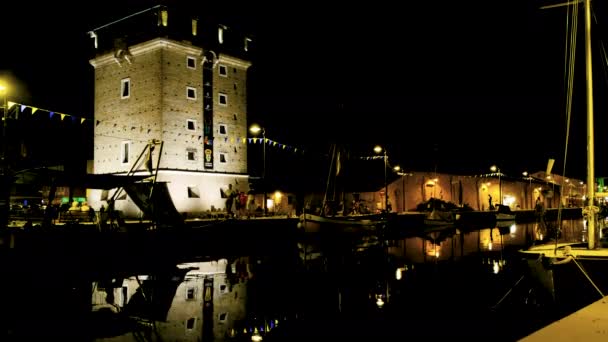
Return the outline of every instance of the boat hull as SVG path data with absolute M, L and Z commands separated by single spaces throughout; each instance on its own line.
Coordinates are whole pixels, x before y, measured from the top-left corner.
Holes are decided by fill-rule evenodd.
M 381 225 L 387 222 L 382 216 L 378 215 L 343 216 L 331 217 L 327 217 L 307 213 L 300 216 L 298 227 L 301 232 L 308 233 L 319 233 L 323 232 L 330 233 L 346 233 L 369 232 L 375 232 L 380 225 Z
M 520 252 L 527 264 L 530 275 L 536 282 L 543 289 L 549 294 L 557 308 L 564 313 L 569 313 L 577 310 L 601 298 L 608 293 L 608 248 L 589 249 L 582 243 L 573 244 L 561 243 L 562 244 L 547 243 Z

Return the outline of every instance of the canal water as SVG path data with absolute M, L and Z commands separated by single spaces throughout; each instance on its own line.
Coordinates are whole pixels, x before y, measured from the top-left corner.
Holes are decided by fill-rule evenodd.
M 20 341 L 56 338 L 63 341 L 205 341 L 404 340 L 471 340 L 515 341 L 565 315 L 552 302 L 550 297 L 531 278 L 516 251 L 551 234 L 550 226 L 532 222 L 517 224 L 512 223 L 495 227 L 439 227 L 429 230 L 409 228 L 399 236 L 299 237 L 292 239 L 268 241 L 250 239 L 245 244 L 261 248 L 226 248 L 226 254 L 221 251 L 226 241 L 217 241 L 212 254 L 204 247 L 197 256 L 171 264 L 136 264 L 132 267 L 122 267 L 130 261 L 111 260 L 116 269 L 94 270 L 104 262 L 80 262 L 59 258 L 52 260 L 11 259 L 4 249 L 3 277 L 0 286 L 3 318 L 0 324 L 2 341 Z M 581 220 L 567 220 L 562 223 L 561 234 L 580 241 L 583 224 Z M 163 250 L 154 251 L 161 261 Z

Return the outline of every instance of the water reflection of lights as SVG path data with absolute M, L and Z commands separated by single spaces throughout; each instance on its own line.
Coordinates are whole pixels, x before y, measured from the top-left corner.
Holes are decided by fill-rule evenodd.
M 378 308 L 382 308 L 383 307 L 385 303 L 382 297 L 382 295 L 376 295 L 376 306 L 377 304 Z
M 254 342 L 258 342 L 263 340 L 263 338 L 257 328 L 257 326 L 254 330 L 253 335 L 252 333 L 251 340 Z

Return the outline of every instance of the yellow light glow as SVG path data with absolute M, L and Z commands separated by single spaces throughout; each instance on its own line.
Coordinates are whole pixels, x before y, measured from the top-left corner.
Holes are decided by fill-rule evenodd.
M 404 269 L 400 268 L 397 268 L 395 276 L 396 280 L 401 280 L 402 278 L 402 270 Z
M 262 128 L 257 124 L 252 124 L 249 130 L 250 130 L 251 133 L 256 134 L 260 133 L 262 130 Z
M 376 145 L 373 150 L 375 151 L 373 152 L 379 153 L 383 151 L 382 147 L 380 145 Z
M 192 19 L 191 25 L 192 29 L 192 34 L 193 36 L 197 36 L 198 30 L 198 20 L 196 19 Z
M 394 170 L 395 171 L 400 171 L 401 169 L 399 165 L 397 165 L 393 168 Z
M 4 84 L 0 83 L 0 93 L 5 93 L 7 91 L 7 87 Z
M 161 10 L 161 18 L 162 26 L 166 27 L 168 24 L 168 11 L 166 10 Z

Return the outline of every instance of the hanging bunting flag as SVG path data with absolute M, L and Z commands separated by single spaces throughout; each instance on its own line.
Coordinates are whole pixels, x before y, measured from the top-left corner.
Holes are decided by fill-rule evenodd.
M 65 118 L 66 114 L 61 113 L 57 113 L 60 114 L 61 118 L 62 122 L 64 118 Z
M 7 101 L 8 109 L 12 108 L 13 106 L 17 104 L 17 103 L 9 101 Z
M 34 113 L 39 109 L 35 107 L 31 107 L 32 109 L 32 115 L 36 114 Z
M 243 144 L 246 143 L 246 138 L 242 138 L 242 142 Z
M 85 122 L 83 121 L 87 120 L 85 118 L 81 118 L 80 121 L 81 124 Z
M 23 112 L 26 107 L 25 105 L 20 105 L 20 112 Z
M 55 113 L 51 111 L 50 113 L 49 111 L 49 118 L 52 118 L 54 114 Z

